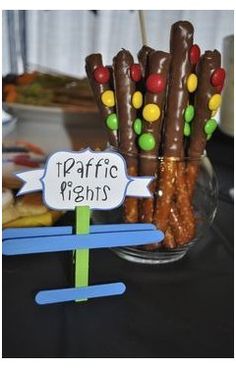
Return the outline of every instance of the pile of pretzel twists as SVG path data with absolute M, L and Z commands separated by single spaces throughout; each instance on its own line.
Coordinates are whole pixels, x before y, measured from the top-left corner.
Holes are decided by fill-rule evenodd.
M 152 198 L 146 198 L 140 199 L 129 196 L 125 201 L 123 214 L 125 222 L 130 223 L 142 222 L 155 224 L 157 228 L 165 232 L 165 238 L 161 246 L 167 248 L 183 247 L 194 239 L 196 231 L 196 216 L 192 205 L 194 192 L 199 171 L 201 158 L 204 153 L 207 144 L 218 124 L 214 117 L 221 103 L 221 94 L 224 84 L 225 72 L 221 65 L 221 55 L 217 50 L 207 51 L 201 55 L 200 47 L 193 42 L 194 30 L 192 24 L 186 21 L 180 21 L 172 25 L 170 35 L 170 52 L 156 50 L 144 45 L 138 53 L 138 63 L 134 61 L 133 57 L 129 51 L 123 49 L 114 57 L 112 66 L 104 66 L 101 54 L 90 54 L 86 59 L 86 72 L 98 106 L 107 128 L 109 144 L 120 152 L 126 160 L 129 176 L 155 176 L 150 186 L 150 191 L 154 194 Z M 150 245 L 148 249 L 153 250 L 160 245 Z

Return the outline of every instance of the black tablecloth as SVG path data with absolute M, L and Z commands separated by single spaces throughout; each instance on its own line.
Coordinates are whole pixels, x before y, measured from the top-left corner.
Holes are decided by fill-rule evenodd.
M 131 263 L 121 259 L 108 249 L 90 251 L 90 285 L 109 282 L 124 281 L 127 287 L 125 295 L 91 300 L 85 303 L 66 303 L 44 306 L 38 306 L 32 299 L 38 290 L 68 287 L 72 287 L 71 252 L 8 257 L 3 257 L 3 357 L 233 357 L 233 203 L 227 195 L 227 190 L 233 185 L 232 164 L 233 140 L 217 133 L 215 143 L 210 144 L 208 152 L 215 166 L 220 182 L 220 194 L 219 207 L 215 222 L 202 242 L 190 251 L 187 256 L 178 262 L 166 265 L 143 265 Z M 73 219 L 72 213 L 67 213 L 59 224 L 69 224 Z

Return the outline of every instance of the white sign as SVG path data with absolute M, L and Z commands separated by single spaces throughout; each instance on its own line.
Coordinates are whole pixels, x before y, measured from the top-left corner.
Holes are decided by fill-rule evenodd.
M 124 158 L 119 154 L 112 151 L 96 152 L 88 149 L 78 152 L 62 151 L 52 154 L 47 161 L 45 169 L 33 170 L 16 174 L 19 178 L 25 182 L 18 195 L 30 192 L 42 190 L 44 202 L 49 208 L 61 210 L 69 210 L 73 209 L 77 206 L 88 206 L 92 209 L 112 209 L 118 207 L 123 203 L 125 196 L 148 197 L 153 196 L 147 188 L 154 177 L 131 177 L 127 175 L 127 170 Z

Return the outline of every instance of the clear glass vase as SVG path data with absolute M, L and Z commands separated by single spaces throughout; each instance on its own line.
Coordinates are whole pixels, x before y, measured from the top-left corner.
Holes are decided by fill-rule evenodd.
M 157 264 L 173 262 L 178 260 L 185 256 L 191 247 L 197 245 L 205 235 L 216 214 L 217 206 L 218 190 L 217 179 L 209 158 L 205 155 L 198 159 L 187 158 L 176 160 L 170 159 L 169 163 L 175 167 L 174 176 L 172 183 L 173 188 L 172 203 L 168 218 L 168 230 L 165 230 L 165 226 L 160 222 L 167 239 L 167 231 L 172 231 L 172 235 L 176 233 L 182 234 L 181 229 L 177 229 L 169 218 L 173 206 L 178 207 L 179 213 L 183 212 L 181 206 L 183 206 L 181 198 L 178 199 L 178 192 L 177 188 L 179 184 L 183 196 L 183 189 L 188 190 L 188 198 L 191 208 L 189 218 L 182 217 L 180 223 L 183 229 L 188 233 L 189 223 L 189 219 L 192 215 L 194 220 L 194 230 L 191 235 L 182 238 L 179 244 L 177 239 L 174 245 L 165 244 L 165 240 L 161 243 L 148 246 L 142 246 L 142 241 L 140 238 L 140 246 L 136 247 L 128 247 L 114 248 L 113 251 L 119 256 L 129 261 L 150 264 Z M 123 215 L 123 207 L 108 212 L 104 211 L 95 211 L 93 214 L 93 223 L 120 223 L 124 222 Z M 165 197 L 165 182 L 159 183 L 162 173 L 166 161 L 162 158 L 157 158 L 159 168 L 156 182 L 157 184 L 153 199 L 155 203 L 156 209 L 161 203 L 162 197 Z M 181 187 L 178 175 L 184 175 L 184 181 L 186 188 Z M 152 221 L 158 228 L 158 222 Z M 175 168 L 180 166 L 181 170 Z

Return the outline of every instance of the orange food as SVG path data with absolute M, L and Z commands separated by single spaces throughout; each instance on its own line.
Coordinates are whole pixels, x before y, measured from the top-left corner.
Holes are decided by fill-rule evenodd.
M 12 103 L 16 101 L 17 99 L 17 93 L 15 89 L 13 90 L 8 93 L 7 94 L 5 100 L 7 103 Z
M 23 74 L 17 78 L 17 84 L 20 85 L 26 85 L 30 84 L 35 80 L 37 76 L 37 72 L 35 71 L 36 72 L 29 73 L 25 73 Z
M 6 84 L 3 89 L 3 92 L 7 94 L 11 92 L 16 90 L 16 88 L 14 84 Z
M 18 140 L 17 139 L 16 144 L 23 146 L 27 148 L 32 152 L 36 154 L 42 155 L 46 154 L 45 153 L 40 147 L 36 145 L 23 140 Z

